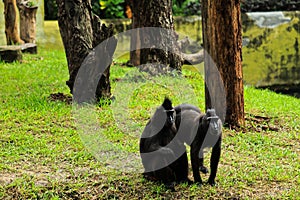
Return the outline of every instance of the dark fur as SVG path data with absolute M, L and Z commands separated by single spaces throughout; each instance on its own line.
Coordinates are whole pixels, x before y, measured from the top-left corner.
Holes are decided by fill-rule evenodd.
M 175 122 L 176 113 L 173 109 L 172 104 L 170 100 L 166 98 L 161 106 L 157 108 L 155 113 L 147 124 L 142 134 L 140 141 L 140 151 L 143 165 L 145 169 L 144 176 L 150 180 L 154 180 L 161 181 L 166 184 L 169 184 L 173 182 L 177 182 L 188 181 L 188 163 L 186 149 L 184 143 L 174 138 L 177 133 Z M 150 152 L 155 153 L 150 156 L 144 153 Z M 162 168 L 159 167 L 165 164 L 166 166 Z M 170 160 L 174 160 L 174 162 L 170 163 Z
M 179 126 L 181 119 L 181 111 L 185 111 L 189 110 L 190 111 L 194 111 L 200 114 L 201 114 L 201 110 L 197 107 L 193 105 L 189 104 L 180 104 L 174 108 L 176 112 L 176 125 Z M 208 173 L 208 169 L 204 166 L 204 159 L 203 150 L 200 150 L 199 155 L 199 169 L 202 173 L 206 174 Z M 194 114 L 196 114 L 195 112 Z
M 222 124 L 220 119 L 216 115 L 214 110 L 208 110 L 206 114 L 201 113 L 200 109 L 190 104 L 182 104 L 175 107 L 176 114 L 176 128 L 178 129 L 178 133 L 180 141 L 184 142 L 191 146 L 191 159 L 192 167 L 193 171 L 194 181 L 202 185 L 202 180 L 200 175 L 199 170 L 205 173 L 208 172 L 207 168 L 203 166 L 203 149 L 207 147 L 212 147 L 212 152 L 210 162 L 210 166 L 211 172 L 208 181 L 209 185 L 215 185 L 215 179 L 216 175 L 221 152 L 221 146 L 222 134 L 221 130 Z M 209 129 L 209 127 L 217 124 L 217 131 L 213 131 L 213 128 Z M 210 130 L 210 133 L 207 131 Z

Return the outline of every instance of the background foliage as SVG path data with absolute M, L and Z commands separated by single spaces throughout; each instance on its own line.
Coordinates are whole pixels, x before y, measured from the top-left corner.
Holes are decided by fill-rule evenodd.
M 56 20 L 57 18 L 57 9 L 58 9 L 57 7 L 56 0 L 46 0 L 44 1 L 45 19 L 48 20 Z
M 124 18 L 125 16 L 125 1 L 123 0 L 102 0 L 97 3 L 100 4 L 100 11 L 95 9 L 95 7 L 93 7 L 93 11 L 97 14 L 102 18 L 108 19 L 119 18 Z
M 104 19 L 123 18 L 125 17 L 125 1 L 123 0 L 91 0 L 93 12 L 99 16 Z M 57 7 L 56 0 L 45 0 L 45 5 L 44 3 L 45 9 L 45 20 L 56 20 L 57 18 Z
M 93 12 L 99 16 L 103 19 L 125 18 L 126 17 L 125 12 L 125 6 L 126 8 L 125 0 L 92 0 L 92 6 Z M 179 16 L 199 15 L 200 13 L 200 2 L 197 0 L 173 0 L 173 11 L 174 15 Z M 48 20 L 53 20 L 57 19 L 57 9 L 56 0 L 45 0 L 45 19 Z
M 201 4 L 199 0 L 186 0 L 188 1 L 180 0 L 173 0 L 173 14 L 176 16 L 183 16 L 200 15 L 201 13 Z
M 241 4 L 241 8 L 243 12 L 266 11 L 287 11 L 300 10 L 300 1 L 296 0 L 244 0 Z M 99 16 L 103 19 L 126 18 L 125 11 L 125 0 L 92 0 L 92 6 L 93 12 Z M 173 14 L 176 16 L 181 16 L 200 15 L 201 11 L 201 0 L 173 0 Z M 57 19 L 57 9 L 56 0 L 45 0 L 45 20 L 53 20 Z

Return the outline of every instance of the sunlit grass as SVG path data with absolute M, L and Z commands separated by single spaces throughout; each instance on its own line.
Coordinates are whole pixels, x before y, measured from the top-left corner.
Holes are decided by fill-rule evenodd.
M 191 101 L 204 110 L 204 88 L 202 76 L 195 71 L 185 68 L 182 77 L 176 76 L 145 77 L 132 82 L 133 78 L 137 73 L 134 68 L 130 68 L 116 64 L 111 67 L 112 90 L 116 100 L 111 105 L 107 104 L 102 107 L 93 107 L 94 117 L 81 120 L 87 124 L 84 134 L 78 123 L 73 106 L 62 102 L 53 102 L 48 99 L 50 94 L 60 92 L 68 94 L 69 90 L 65 83 L 68 78 L 68 71 L 64 51 L 48 51 L 41 49 L 38 55 L 25 55 L 23 63 L 14 63 L 10 64 L 0 63 L 0 140 L 1 147 L 0 156 L 0 199 L 90 199 L 94 198 L 105 199 L 209 199 L 217 198 L 264 199 L 296 199 L 300 196 L 299 161 L 300 100 L 295 98 L 277 94 L 270 91 L 255 89 L 251 87 L 245 87 L 245 112 L 249 114 L 271 117 L 271 122 L 280 128 L 279 132 L 266 131 L 241 133 L 224 129 L 223 149 L 217 176 L 217 187 L 180 184 L 175 187 L 176 192 L 167 191 L 162 185 L 153 183 L 143 179 L 139 171 L 123 171 L 110 168 L 111 160 L 116 163 L 122 159 L 123 154 L 118 154 L 106 161 L 101 159 L 101 154 L 106 150 L 110 150 L 112 143 L 114 149 L 130 154 L 138 154 L 138 137 L 154 110 L 161 102 L 165 96 L 169 96 L 177 104 L 186 101 Z M 209 167 L 209 153 L 205 158 L 205 164 Z M 203 174 L 203 179 L 207 180 L 208 176 Z M 94 126 L 94 121 L 100 128 Z M 125 112 L 125 116 L 120 115 Z M 127 92 L 131 94 L 126 96 Z

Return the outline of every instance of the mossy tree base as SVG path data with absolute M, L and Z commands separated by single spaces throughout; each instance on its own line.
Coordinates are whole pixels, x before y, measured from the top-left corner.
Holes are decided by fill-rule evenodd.
M 91 13 L 92 8 L 91 1 L 81 1 L 83 0 L 76 1 L 56 0 L 58 7 L 58 20 L 60 31 L 66 54 L 69 72 L 69 79 L 66 83 L 69 87 L 75 101 L 90 101 L 95 98 L 98 100 L 102 98 L 110 98 L 111 94 L 109 76 L 110 70 L 110 66 L 106 67 L 104 71 L 101 71 L 104 67 L 100 64 L 112 62 L 112 56 L 115 50 L 117 42 L 116 38 L 113 35 L 113 26 L 107 26 L 101 22 L 100 18 Z M 74 92 L 74 85 L 78 72 L 82 66 L 81 66 L 86 59 L 86 64 L 91 66 L 89 69 L 89 78 L 85 77 L 81 82 L 85 85 L 89 85 L 92 87 L 86 88 L 81 88 L 76 91 L 83 98 L 89 98 L 87 99 L 76 99 Z M 93 57 L 92 50 L 104 41 L 106 43 L 105 47 L 97 51 Z M 96 84 L 96 91 L 92 91 L 94 86 Z M 94 82 L 98 80 L 98 84 Z M 97 69 L 99 73 L 96 73 Z

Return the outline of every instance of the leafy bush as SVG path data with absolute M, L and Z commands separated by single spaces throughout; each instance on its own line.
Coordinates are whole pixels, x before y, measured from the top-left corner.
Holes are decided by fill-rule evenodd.
M 123 18 L 125 17 L 124 13 L 125 1 L 123 0 L 93 0 L 91 2 L 92 4 L 92 8 L 93 12 L 102 18 L 110 18 L 108 19 L 117 18 Z M 45 19 L 48 20 L 57 20 L 57 5 L 55 0 L 45 0 L 45 5 L 44 3 L 45 9 Z
M 185 16 L 196 15 L 200 15 L 201 13 L 201 2 L 198 0 L 189 0 L 185 1 L 179 0 L 174 0 L 173 3 L 173 14 L 176 16 Z
M 55 0 L 45 0 L 44 5 L 45 9 L 44 7 L 45 13 L 45 20 L 57 20 L 57 14 L 58 10 L 57 5 Z
M 112 18 L 123 18 L 126 16 L 124 15 L 125 1 L 123 0 L 101 0 L 99 1 L 101 13 L 100 17 L 105 18 L 111 19 Z

